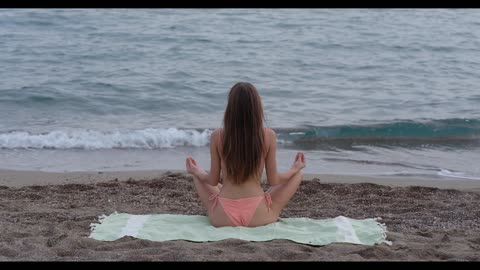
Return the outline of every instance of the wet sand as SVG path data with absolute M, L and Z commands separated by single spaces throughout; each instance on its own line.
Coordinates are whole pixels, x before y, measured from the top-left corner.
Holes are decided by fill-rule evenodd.
M 282 217 L 332 218 L 341 215 L 359 219 L 375 217 L 381 217 L 389 230 L 387 240 L 394 241 L 391 246 L 384 244 L 371 246 L 337 243 L 319 247 L 304 245 L 285 240 L 277 240 L 265 242 L 253 242 L 231 239 L 217 242 L 197 243 L 185 241 L 154 242 L 126 237 L 113 242 L 102 242 L 87 238 L 90 232 L 89 225 L 97 222 L 98 216 L 116 211 L 134 214 L 206 214 L 197 197 L 190 176 L 177 172 L 148 171 L 136 172 L 87 172 L 65 173 L 23 172 L 1 170 L 0 175 L 0 261 L 48 260 L 91 261 L 250 261 L 298 261 L 354 261 L 455 260 L 480 261 L 480 182 L 474 181 L 435 179 L 414 179 L 320 175 L 308 175 L 290 203 L 282 213 Z

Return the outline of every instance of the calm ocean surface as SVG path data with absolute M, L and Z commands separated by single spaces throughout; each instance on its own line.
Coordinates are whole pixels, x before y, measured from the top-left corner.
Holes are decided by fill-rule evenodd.
M 203 167 L 209 165 L 208 143 L 211 130 L 220 127 L 230 87 L 237 81 L 249 81 L 257 86 L 263 101 L 267 126 L 277 131 L 279 148 L 278 162 L 281 169 L 288 168 L 297 150 L 305 151 L 308 161 L 306 172 L 363 175 L 433 176 L 439 179 L 454 178 L 480 179 L 480 10 L 408 9 L 155 9 L 75 9 L 67 10 L 45 9 L 2 9 L 0 17 L 0 168 L 49 171 L 104 170 L 183 169 L 185 155 L 193 155 Z

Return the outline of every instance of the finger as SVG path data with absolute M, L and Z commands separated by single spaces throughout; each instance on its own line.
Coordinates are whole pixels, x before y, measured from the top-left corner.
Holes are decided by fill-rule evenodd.
M 301 159 L 304 164 L 305 162 L 305 157 L 303 153 L 301 155 Z
M 299 158 L 300 156 L 300 154 L 299 156 L 300 152 L 297 152 L 295 159 L 296 162 Z

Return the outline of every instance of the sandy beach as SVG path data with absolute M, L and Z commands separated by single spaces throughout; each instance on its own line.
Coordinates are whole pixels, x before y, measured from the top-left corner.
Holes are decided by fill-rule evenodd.
M 381 217 L 388 228 L 388 239 L 394 243 L 390 246 L 384 244 L 373 246 L 335 243 L 319 247 L 304 245 L 285 240 L 277 240 L 265 242 L 250 242 L 232 239 L 217 242 L 197 243 L 182 241 L 154 242 L 126 237 L 113 242 L 102 242 L 87 238 L 90 232 L 89 225 L 97 222 L 98 216 L 116 211 L 137 214 L 168 213 L 174 214 L 206 214 L 197 197 L 190 177 L 182 172 L 146 171 L 142 172 L 91 172 L 57 173 L 8 171 L 2 170 L 0 174 L 0 261 L 64 261 L 231 261 L 299 261 L 398 261 L 411 260 L 445 261 L 454 260 L 480 261 L 480 210 L 477 205 L 480 200 L 480 183 L 470 181 L 417 179 L 418 185 L 413 186 L 411 180 L 406 182 L 385 178 L 368 178 L 345 176 L 308 175 L 288 206 L 282 213 L 282 217 L 330 218 L 342 215 L 357 219 Z

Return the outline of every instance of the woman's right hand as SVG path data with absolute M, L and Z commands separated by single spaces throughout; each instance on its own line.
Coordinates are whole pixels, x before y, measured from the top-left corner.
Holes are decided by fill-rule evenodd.
M 187 172 L 194 175 L 198 177 L 198 176 L 203 170 L 198 166 L 196 162 L 192 157 L 188 157 L 186 160 L 186 168 Z
M 306 165 L 305 157 L 303 153 L 304 152 L 298 152 L 295 158 L 295 160 L 291 167 L 291 169 L 295 170 L 297 172 L 304 168 Z

